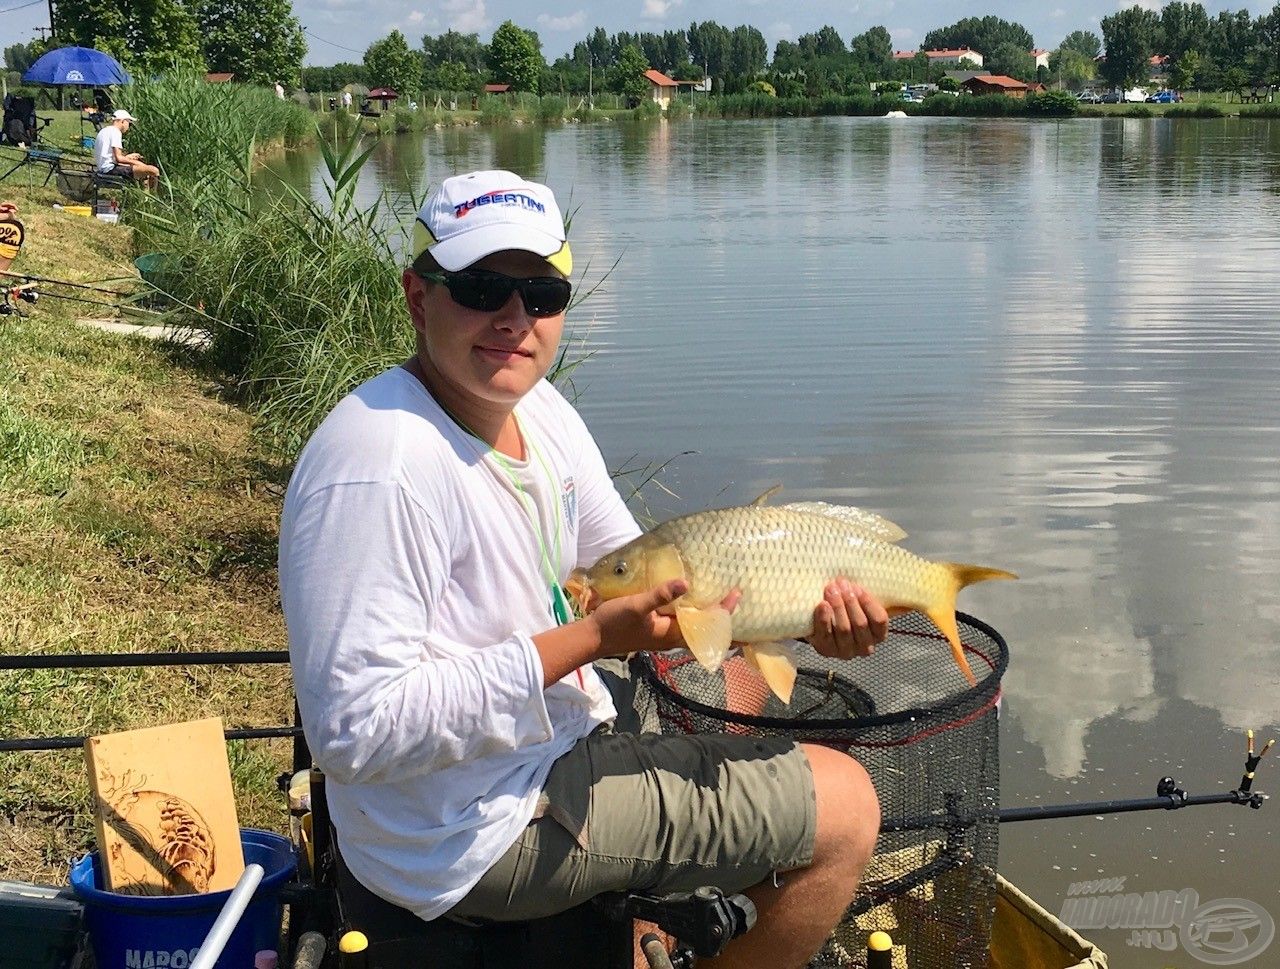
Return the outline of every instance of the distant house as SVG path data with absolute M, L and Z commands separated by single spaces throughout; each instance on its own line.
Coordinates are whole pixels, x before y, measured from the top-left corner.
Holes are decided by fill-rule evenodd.
M 958 48 L 956 49 L 935 49 L 924 51 L 930 64 L 946 65 L 951 64 L 958 65 L 963 62 L 968 62 L 977 67 L 983 66 L 983 55 L 968 48 Z M 896 51 L 893 55 L 894 60 L 907 60 L 914 59 L 918 52 L 910 51 Z
M 1002 75 L 980 75 L 963 82 L 961 86 L 966 90 L 976 95 L 1001 94 L 1008 97 L 1019 98 L 1024 98 L 1030 89 L 1028 85 L 1014 78 Z
M 1035 49 L 1028 52 L 1034 60 L 1036 68 L 1043 68 L 1047 70 L 1049 66 L 1050 51 L 1045 49 Z
M 970 79 L 975 77 L 984 76 L 986 72 L 982 71 L 966 70 L 949 70 L 945 72 L 944 76 L 952 79 L 961 84 Z
M 1045 84 L 1038 82 L 1032 82 L 1027 85 L 1027 93 L 1034 93 L 1038 94 L 1047 92 L 1047 88 Z
M 1149 57 L 1149 76 L 1161 76 L 1167 74 L 1172 64 L 1172 59 L 1170 55 L 1164 55 L 1156 54 Z
M 710 93 L 712 89 L 712 80 L 709 76 L 699 80 L 676 80 L 677 91 L 681 91 L 687 89 L 690 93 L 695 92 L 703 92 Z
M 493 83 L 483 85 L 483 93 L 490 94 L 505 94 L 510 91 L 511 85 L 504 83 Z
M 235 76 L 233 72 L 210 72 L 205 74 L 205 79 L 207 83 L 227 83 L 233 80 Z
M 667 110 L 672 97 L 678 90 L 678 82 L 659 71 L 652 69 L 644 71 L 644 77 L 650 82 L 651 100 L 659 105 L 663 111 Z

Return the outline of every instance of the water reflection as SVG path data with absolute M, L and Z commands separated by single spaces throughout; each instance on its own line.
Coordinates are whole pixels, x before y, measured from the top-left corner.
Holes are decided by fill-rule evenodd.
M 1018 796 L 1094 797 L 1146 795 L 1154 776 L 1185 766 L 1188 784 L 1235 783 L 1240 745 L 1223 730 L 1280 725 L 1280 519 L 1274 454 L 1280 449 L 1279 204 L 1280 124 L 1266 122 L 1115 119 L 1047 123 L 798 118 L 790 121 L 580 125 L 430 132 L 414 147 L 419 189 L 447 172 L 498 165 L 549 181 L 573 211 L 573 249 L 590 282 L 622 262 L 573 317 L 594 356 L 578 373 L 579 405 L 612 465 L 678 456 L 663 479 L 679 498 L 650 495 L 657 516 L 750 498 L 777 482 L 793 497 L 846 500 L 882 510 L 908 527 L 910 548 L 930 556 L 981 562 L 1018 571 L 1024 580 L 968 589 L 960 604 L 1006 633 L 1014 654 L 1007 685 L 1006 789 Z M 1122 821 L 1105 826 L 1057 822 L 1053 851 L 1100 855 L 1080 877 L 1152 873 L 1169 853 Z M 1033 892 L 1064 889 L 1037 861 L 1052 853 L 1029 825 L 1005 833 L 1002 855 Z M 1207 867 L 1196 887 L 1203 896 L 1275 897 L 1260 875 L 1244 886 Z M 1218 821 L 1206 815 L 1177 821 L 1178 844 L 1208 842 Z M 407 196 L 415 181 L 387 176 L 386 188 Z M 1129 950 L 1124 965 L 1162 967 Z M 1271 822 L 1239 818 L 1255 836 Z

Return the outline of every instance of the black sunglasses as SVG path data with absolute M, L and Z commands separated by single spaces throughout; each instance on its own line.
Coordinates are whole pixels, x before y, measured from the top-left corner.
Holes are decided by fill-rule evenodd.
M 505 306 L 513 292 L 518 291 L 525 309 L 531 317 L 542 318 L 555 316 L 565 311 L 570 301 L 572 288 L 568 281 L 557 277 L 518 278 L 495 272 L 480 270 L 464 270 L 452 273 L 417 273 L 422 279 L 445 285 L 455 303 L 465 308 L 486 312 L 495 312 Z

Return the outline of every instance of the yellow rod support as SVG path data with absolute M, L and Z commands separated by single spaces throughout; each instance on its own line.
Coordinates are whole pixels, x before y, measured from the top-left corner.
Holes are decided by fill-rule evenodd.
M 866 969 L 892 969 L 893 962 L 892 955 L 893 942 L 889 934 L 882 931 L 875 931 L 868 937 Z

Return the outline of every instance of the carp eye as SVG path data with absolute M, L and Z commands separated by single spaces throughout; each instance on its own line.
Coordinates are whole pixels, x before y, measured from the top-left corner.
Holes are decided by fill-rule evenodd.
M 620 577 L 626 575 L 629 567 L 625 561 L 619 561 L 615 566 L 613 571 L 615 575 Z

